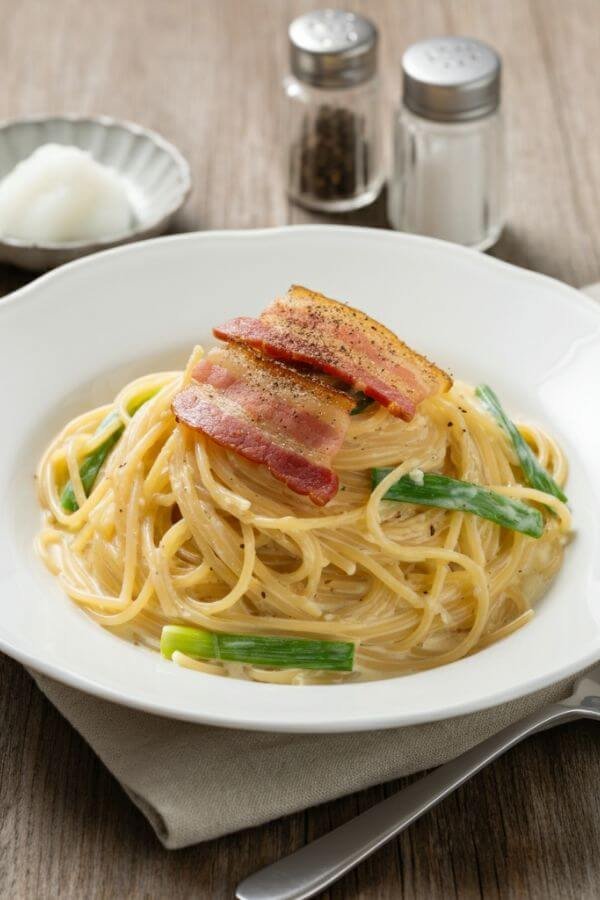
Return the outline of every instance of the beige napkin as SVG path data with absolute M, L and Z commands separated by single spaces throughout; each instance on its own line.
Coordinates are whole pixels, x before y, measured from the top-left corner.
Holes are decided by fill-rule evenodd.
M 522 699 L 486 711 L 431 724 L 367 733 L 322 735 L 287 735 L 224 729 L 172 721 L 100 700 L 33 673 L 39 687 L 91 746 L 149 820 L 162 843 L 169 848 L 179 848 L 262 823 L 396 777 L 438 765 L 541 706 L 568 695 L 574 678 Z
M 321 735 L 286 735 L 222 729 L 172 721 L 100 700 L 34 673 L 38 686 L 91 746 L 149 820 L 160 840 L 167 848 L 178 848 L 259 824 L 396 777 L 438 765 L 541 706 L 570 694 L 574 678 L 513 702 L 478 713 L 430 724 L 369 733 Z M 600 284 L 584 290 L 600 300 Z

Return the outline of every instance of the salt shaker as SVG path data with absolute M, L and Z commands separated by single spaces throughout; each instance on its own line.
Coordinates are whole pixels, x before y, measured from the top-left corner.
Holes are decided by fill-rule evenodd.
M 408 47 L 403 57 L 403 102 L 395 117 L 394 160 L 388 195 L 388 213 L 391 224 L 399 230 L 436 237 L 481 250 L 487 249 L 496 242 L 502 230 L 504 218 L 504 153 L 503 126 L 500 108 L 501 59 L 492 48 L 478 40 L 456 37 L 445 37 L 425 40 Z
M 377 30 L 371 21 L 359 15 L 341 10 L 326 9 L 310 12 L 295 19 L 289 29 L 291 74 L 283 80 L 287 111 L 285 160 L 289 196 L 298 203 L 311 209 L 333 212 L 343 212 L 365 206 L 376 198 L 382 186 L 379 93 L 377 77 Z

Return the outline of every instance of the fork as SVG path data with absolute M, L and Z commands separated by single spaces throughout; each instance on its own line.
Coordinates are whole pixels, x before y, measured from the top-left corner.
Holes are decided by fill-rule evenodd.
M 500 731 L 434 771 L 327 834 L 288 856 L 250 876 L 240 883 L 236 892 L 237 900 L 305 900 L 323 890 L 377 850 L 495 759 L 528 736 L 546 728 L 581 718 L 600 720 L 600 665 L 596 665 L 577 681 L 573 694 L 565 700 L 548 705 Z

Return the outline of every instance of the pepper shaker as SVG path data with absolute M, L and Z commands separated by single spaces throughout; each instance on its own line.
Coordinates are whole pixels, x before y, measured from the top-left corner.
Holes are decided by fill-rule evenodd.
M 403 57 L 403 102 L 395 117 L 394 160 L 388 195 L 388 216 L 393 227 L 399 230 L 436 237 L 481 250 L 487 249 L 497 241 L 504 223 L 504 156 L 503 127 L 500 105 L 501 62 L 494 50 L 478 40 L 457 37 L 445 37 L 421 41 L 409 47 Z
M 359 15 L 341 10 L 324 9 L 311 12 L 293 20 L 289 29 L 291 74 L 283 80 L 287 109 L 287 135 L 286 158 L 288 193 L 292 200 L 310 209 L 334 212 L 342 212 L 359 208 L 373 201 L 380 191 L 383 179 L 380 157 L 380 125 L 379 92 L 377 77 L 377 30 L 371 21 Z

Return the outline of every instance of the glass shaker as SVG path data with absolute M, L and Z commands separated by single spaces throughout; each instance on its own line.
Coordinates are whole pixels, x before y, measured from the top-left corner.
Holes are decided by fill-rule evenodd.
M 491 247 L 499 238 L 504 222 L 504 138 L 500 102 L 501 61 L 495 50 L 481 42 L 459 36 L 425 40 L 409 47 L 403 57 L 403 103 L 395 118 L 394 160 L 388 195 L 388 213 L 391 224 L 399 230 L 436 237 L 481 250 Z
M 367 205 L 377 197 L 382 185 L 379 93 L 377 77 L 377 30 L 371 21 L 357 14 L 340 10 L 325 9 L 307 13 L 294 20 L 289 27 L 291 73 L 283 80 L 287 108 L 286 159 L 288 193 L 291 199 L 309 209 L 341 213 Z

